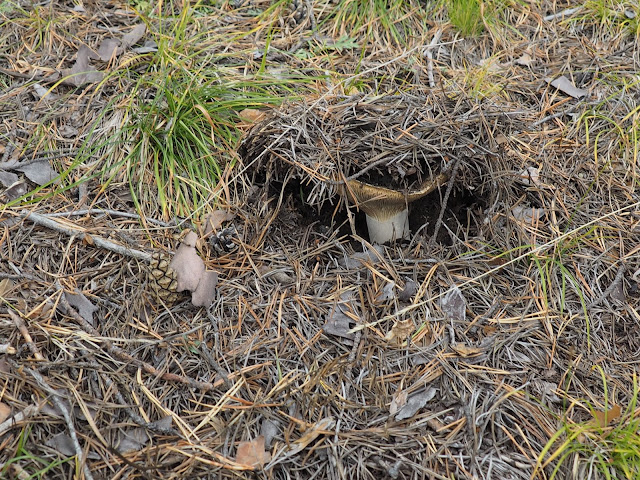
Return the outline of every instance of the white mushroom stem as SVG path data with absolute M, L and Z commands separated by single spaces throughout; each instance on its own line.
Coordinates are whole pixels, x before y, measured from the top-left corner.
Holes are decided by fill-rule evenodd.
M 371 243 L 382 244 L 389 241 L 397 240 L 409 237 L 408 204 L 423 197 L 436 189 L 446 181 L 448 177 L 445 173 L 440 174 L 422 183 L 418 189 L 405 193 L 387 188 L 368 184 L 355 180 L 348 181 L 344 191 L 347 197 L 366 214 L 367 224 Z
M 405 207 L 396 213 L 384 218 L 378 218 L 367 213 L 366 218 L 370 242 L 380 244 L 387 242 L 404 238 L 408 238 L 410 232 L 409 228 L 408 213 L 408 209 Z

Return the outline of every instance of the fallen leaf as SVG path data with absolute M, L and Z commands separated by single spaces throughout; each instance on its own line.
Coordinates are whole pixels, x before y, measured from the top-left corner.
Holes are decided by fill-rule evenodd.
M 143 23 L 137 25 L 128 33 L 123 36 L 121 40 L 122 48 L 125 49 L 135 44 L 143 37 L 146 32 L 146 25 Z
M 261 435 L 252 441 L 240 442 L 237 449 L 236 462 L 255 468 L 261 468 L 270 461 L 271 455 L 265 451 L 265 437 Z
M 280 423 L 276 420 L 265 419 L 262 423 L 260 433 L 264 437 L 265 441 L 265 447 L 270 448 L 273 440 L 276 436 L 280 434 Z
M 5 297 L 7 293 L 11 291 L 14 286 L 14 282 L 10 279 L 9 278 L 5 278 L 5 279 L 0 280 L 0 297 Z
M 604 428 L 608 425 L 615 420 L 620 417 L 621 413 L 621 407 L 617 405 L 613 405 L 608 411 L 604 412 L 599 411 L 595 410 L 592 413 L 594 417 L 593 422 L 596 426 L 600 428 Z
M 340 263 L 344 265 L 348 269 L 353 269 L 358 268 L 362 266 L 366 263 L 370 263 L 374 265 L 380 262 L 380 256 L 384 254 L 384 248 L 378 244 L 372 246 L 372 248 L 367 248 L 367 250 L 363 252 L 358 252 L 354 253 L 351 257 L 347 257 L 343 262 L 341 259 Z
M 115 448 L 122 454 L 140 450 L 151 440 L 151 435 L 148 429 L 141 427 L 137 427 L 124 430 L 119 430 L 115 442 Z M 156 427 L 161 430 L 167 430 L 171 428 L 172 424 L 172 416 L 166 416 L 152 423 Z
M 525 52 L 524 52 L 521 57 L 515 60 L 515 63 L 521 66 L 523 66 L 530 67 L 533 63 L 533 59 L 529 53 Z
M 151 437 L 145 428 L 141 427 L 137 427 L 127 430 L 120 430 L 118 433 L 118 437 L 115 442 L 115 448 L 122 454 L 124 454 L 142 449 L 149 441 Z
M 400 421 L 412 417 L 430 401 L 434 398 L 437 391 L 436 387 L 431 387 L 410 396 L 404 406 L 399 410 L 395 416 L 395 421 Z
M 11 373 L 11 366 L 5 357 L 0 357 L 0 373 L 7 374 Z
M 63 456 L 68 457 L 74 456 L 76 454 L 72 439 L 68 434 L 64 433 L 58 433 L 46 441 L 45 445 L 55 450 Z
M 417 292 L 417 284 L 414 280 L 410 280 L 405 283 L 404 289 L 398 294 L 398 300 L 402 302 L 407 302 L 411 301 L 411 297 L 413 297 Z
M 452 351 L 453 349 L 459 355 L 463 357 L 469 357 L 476 356 L 482 353 L 483 349 L 476 347 L 469 346 L 465 344 L 461 343 L 451 344 Z
M 65 292 L 65 297 L 71 306 L 75 307 L 78 311 L 79 315 L 86 321 L 90 324 L 95 327 L 95 323 L 93 317 L 94 312 L 95 312 L 99 309 L 89 301 L 80 291 L 76 289 L 76 293 Z
M 513 207 L 511 211 L 514 218 L 519 221 L 523 222 L 527 224 L 532 224 L 539 221 L 545 214 L 545 210 L 542 208 L 534 208 L 521 206 L 517 206 Z
M 158 51 L 158 47 L 156 42 L 152 40 L 149 40 L 145 42 L 143 46 L 130 49 L 134 52 L 140 54 L 144 54 L 148 53 L 157 52 Z
M 400 390 L 393 395 L 389 410 L 390 415 L 393 416 L 403 407 L 407 404 L 408 394 L 406 390 Z
M 108 62 L 114 57 L 120 53 L 119 51 L 120 41 L 116 39 L 111 38 L 107 38 L 100 43 L 97 54 L 100 59 L 104 62 Z
M 561 76 L 553 80 L 549 78 L 545 79 L 549 84 L 557 89 L 570 96 L 578 99 L 583 97 L 587 95 L 589 91 L 582 89 L 578 88 L 568 79 L 564 76 Z
M 2 191 L 2 197 L 5 202 L 10 202 L 26 194 L 28 191 L 27 183 L 23 180 L 18 180 L 13 184 L 8 187 L 3 193 Z
M 217 273 L 212 271 L 207 271 L 204 263 L 197 253 L 196 248 L 198 237 L 194 232 L 189 232 L 184 238 L 169 266 L 175 273 L 177 286 L 176 289 L 179 292 L 187 290 L 192 292 L 192 304 L 195 306 L 203 306 L 208 307 L 214 301 L 218 278 Z
M 11 169 L 23 172 L 28 179 L 40 186 L 44 185 L 55 180 L 60 174 L 53 169 L 48 161 L 43 161 L 41 162 L 36 162 L 21 166 L 19 165 Z
M 388 301 L 394 298 L 394 295 L 393 291 L 396 283 L 391 281 L 386 283 L 382 289 L 376 296 L 376 302 L 383 303 Z
M 63 71 L 65 77 L 62 81 L 62 83 L 78 87 L 88 83 L 96 83 L 101 81 L 104 77 L 104 73 L 98 71 L 93 67 L 89 65 L 90 59 L 99 59 L 100 57 L 96 54 L 86 45 L 82 45 L 78 51 L 76 61 L 71 69 L 67 69 Z
M 50 89 L 44 87 L 38 83 L 34 83 L 33 87 L 36 93 L 41 100 L 45 98 L 45 96 L 47 100 L 55 100 L 57 97 L 57 95 L 53 94 Z
M 519 179 L 522 183 L 526 185 L 530 185 L 541 186 L 539 175 L 539 169 L 533 166 L 529 166 L 523 170 L 519 174 Z
M 488 336 L 493 335 L 497 332 L 497 328 L 495 326 L 491 325 L 484 325 L 482 329 L 484 335 Z
M 351 292 L 346 292 L 341 295 L 341 303 L 335 304 L 325 319 L 325 323 L 322 328 L 325 333 L 352 340 L 355 336 L 355 332 L 350 331 L 359 324 L 353 317 L 357 315 L 353 311 L 353 296 Z
M 10 407 L 6 404 L 2 402 L 0 402 L 0 424 L 4 422 L 11 414 L 11 407 Z
M 189 232 L 184 238 L 175 255 L 170 263 L 170 267 L 176 272 L 178 285 L 176 290 L 179 292 L 187 290 L 192 292 L 197 289 L 199 282 L 205 271 L 205 267 L 204 263 L 197 253 L 195 248 L 198 238 L 194 232 Z
M 320 420 L 310 428 L 306 430 L 304 434 L 297 440 L 293 443 L 286 454 L 291 455 L 301 451 L 312 442 L 321 434 L 334 433 L 330 430 L 335 426 L 335 422 L 331 416 Z
M 215 298 L 216 288 L 218 277 L 217 273 L 213 271 L 207 271 L 205 270 L 201 276 L 196 289 L 192 293 L 192 304 L 195 306 L 203 306 L 208 308 L 213 302 Z
M 230 212 L 223 210 L 219 209 L 205 215 L 203 220 L 205 225 L 204 232 L 205 236 L 210 234 L 210 233 L 219 231 L 222 227 L 223 224 L 234 219 L 235 215 Z
M 407 320 L 396 321 L 390 331 L 385 335 L 385 339 L 390 342 L 394 341 L 398 342 L 402 342 L 414 332 L 415 328 L 414 321 L 410 318 L 405 319 Z
M 19 177 L 15 174 L 6 171 L 2 169 L 0 164 L 0 183 L 5 187 L 9 188 L 15 184 L 19 181 Z
M 247 108 L 241 111 L 238 114 L 241 119 L 250 123 L 256 123 L 262 120 L 266 117 L 266 113 L 262 111 L 255 109 Z
M 448 318 L 454 321 L 464 322 L 466 318 L 466 300 L 458 286 L 456 285 L 450 288 L 441 300 L 441 307 L 447 317 Z

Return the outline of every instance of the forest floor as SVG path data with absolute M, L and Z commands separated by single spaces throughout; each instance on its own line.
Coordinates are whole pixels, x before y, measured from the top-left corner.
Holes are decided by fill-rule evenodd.
M 564 1 L 455 0 L 426 3 L 414 1 L 311 0 L 129 3 L 115 0 L 102 2 L 2 2 L 0 10 L 0 478 L 92 478 L 457 479 L 640 478 L 640 416 L 638 372 L 640 353 L 640 164 L 640 12 L 636 1 L 590 0 L 577 6 Z M 410 237 L 381 246 L 370 243 L 364 213 L 347 193 L 354 178 L 380 184 L 414 181 L 424 187 L 440 172 L 445 180 L 410 205 Z

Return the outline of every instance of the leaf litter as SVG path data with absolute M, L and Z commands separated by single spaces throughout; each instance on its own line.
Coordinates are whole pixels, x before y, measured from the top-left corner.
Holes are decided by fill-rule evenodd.
M 20 300 L 5 299 L 24 316 L 29 342 L 11 321 L 0 322 L 0 336 L 15 352 L 1 355 L 3 401 L 20 420 L 3 433 L 2 463 L 15 456 L 25 424 L 32 428 L 25 448 L 48 461 L 58 456 L 42 446 L 56 434 L 53 448 L 75 455 L 74 428 L 94 475 L 132 477 L 143 468 L 159 479 L 187 471 L 199 478 L 239 478 L 245 466 L 236 458 L 243 440 L 256 458 L 240 455 L 272 477 L 529 478 L 567 403 L 606 396 L 593 364 L 602 365 L 615 385 L 618 405 L 632 396 L 630 373 L 638 346 L 633 274 L 617 274 L 620 263 L 628 264 L 628 272 L 639 272 L 633 148 L 620 148 L 620 132 L 633 131 L 636 102 L 605 79 L 630 81 L 637 50 L 633 38 L 619 35 L 600 42 L 598 30 L 566 20 L 538 23 L 555 6 L 533 4 L 504 13 L 518 17 L 524 38 L 463 38 L 448 28 L 429 59 L 388 45 L 373 45 L 355 28 L 351 36 L 364 49 L 340 53 L 340 63 L 317 56 L 312 67 L 332 70 L 330 92 L 318 81 L 316 95 L 245 115 L 241 128 L 248 132 L 232 176 L 225 178 L 224 208 L 234 214 L 213 230 L 235 224 L 238 251 L 216 255 L 203 239 L 187 248 L 186 284 L 204 287 L 203 309 L 186 302 L 163 306 L 150 301 L 144 273 L 146 256 L 181 248 L 171 225 L 153 231 L 118 213 L 134 214 L 132 196 L 118 175 L 110 183 L 86 182 L 86 195 L 104 210 L 82 214 L 73 188 L 28 207 L 43 215 L 69 214 L 60 224 L 147 254 L 131 257 L 26 220 L 18 207 L 2 210 L 0 274 L 19 282 Z M 335 196 L 341 178 L 361 174 L 379 181 L 392 177 L 410 184 L 460 164 L 450 183 L 410 209 L 411 240 L 371 248 L 360 225 L 362 213 Z M 77 47 L 50 37 L 57 56 L 29 43 L 33 28 L 20 33 L 30 48 L 8 47 L 9 71 L 38 76 L 32 80 L 47 89 L 61 59 L 84 60 L 91 76 L 111 73 L 102 63 L 119 55 L 114 38 L 142 23 L 133 13 L 119 14 L 112 5 L 84 4 L 88 15 L 71 17 L 77 38 L 91 48 L 80 56 Z M 46 136 L 46 148 L 67 147 L 90 134 L 123 126 L 122 114 L 105 103 L 133 86 L 135 71 L 86 90 L 59 84 L 50 100 L 59 118 L 78 131 Z M 49 125 L 51 109 L 25 78 L 2 74 L 13 90 L 3 90 L 1 162 L 12 161 L 11 145 L 41 145 L 32 125 Z M 266 51 L 267 39 L 254 12 L 233 9 L 198 20 L 216 22 L 201 38 L 257 27 L 238 53 L 243 69 L 262 68 L 241 52 Z M 72 424 L 52 405 L 41 407 L 47 421 L 26 414 L 49 394 L 26 371 L 36 360 L 30 346 L 53 362 L 36 361 L 51 389 L 64 393 Z M 44 300 L 65 300 L 52 278 L 58 278 L 68 292 L 85 291 L 96 312 L 40 308 Z M 587 457 L 576 456 L 569 466 L 560 464 L 558 475 L 600 478 Z M 302 16 L 303 26 L 294 32 L 271 31 L 274 49 L 312 32 L 312 19 Z M 284 55 L 289 60 L 265 59 L 264 71 L 288 71 L 303 59 Z M 599 65 L 597 82 L 590 83 L 594 47 L 608 50 L 610 64 Z M 544 88 L 549 72 L 565 72 L 570 84 Z M 95 30 L 96 7 L 111 16 L 110 30 Z M 53 465 L 52 477 L 73 477 L 74 464 Z M 25 172 L 4 169 L 4 188 L 18 182 Z M 182 423 L 169 431 L 156 424 L 169 413 Z M 78 167 L 77 175 L 91 174 L 101 154 Z M 141 208 L 149 219 L 158 216 L 152 201 L 143 198 Z M 436 91 L 425 91 L 423 81 L 429 72 L 439 82 Z M 202 272 L 217 273 L 217 282 L 192 278 Z M 442 233 L 433 243 L 430 236 L 441 215 Z M 528 32 L 544 32 L 549 40 L 542 46 Z M 421 52 L 433 33 L 425 30 L 418 40 Z M 140 37 L 134 43 L 154 51 L 153 41 Z M 358 91 L 344 82 L 358 71 Z M 93 403 L 90 420 L 77 406 Z M 383 151 L 390 153 L 384 164 L 372 165 Z M 285 15 L 258 2 L 267 15 Z M 604 411 L 601 425 L 618 419 Z M 275 281 L 274 272 L 285 272 L 288 281 Z M 200 49 L 213 60 L 217 47 Z M 99 319 L 93 331 L 87 328 L 91 315 Z M 515 218 L 513 207 L 521 207 L 524 219 Z M 111 452 L 120 445 L 127 461 Z M 56 15 L 69 15 L 52 3 Z M 539 478 L 551 476 L 553 464 Z M 2 201 L 20 192 L 6 192 Z

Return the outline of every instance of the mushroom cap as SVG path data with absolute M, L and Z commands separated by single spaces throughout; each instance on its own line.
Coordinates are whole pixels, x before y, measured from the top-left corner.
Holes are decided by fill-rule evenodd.
M 417 189 L 407 192 L 399 191 L 354 180 L 348 180 L 344 189 L 347 196 L 356 206 L 362 210 L 369 216 L 374 218 L 379 221 L 384 221 L 406 209 L 408 204 L 425 196 L 432 192 L 448 180 L 446 173 L 441 173 L 423 182 Z

